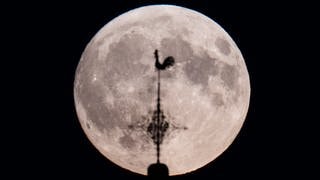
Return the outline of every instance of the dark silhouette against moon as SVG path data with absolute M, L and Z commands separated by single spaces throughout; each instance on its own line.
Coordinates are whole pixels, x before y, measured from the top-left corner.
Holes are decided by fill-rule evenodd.
M 165 70 L 169 67 L 174 65 L 174 59 L 171 55 L 165 59 L 162 64 L 159 61 L 158 50 L 156 49 L 154 53 L 155 57 L 155 66 L 158 72 L 157 103 L 157 107 L 153 114 L 152 121 L 149 125 L 148 128 L 148 132 L 151 136 L 155 145 L 156 145 L 157 155 L 157 161 L 155 164 L 151 164 L 148 168 L 148 176 L 151 177 L 157 178 L 161 178 L 169 176 L 169 171 L 166 165 L 161 163 L 160 162 L 160 146 L 163 140 L 164 136 L 166 132 L 169 127 L 169 123 L 167 122 L 165 118 L 166 118 L 162 110 L 161 109 L 160 86 L 160 74 L 161 70 Z
M 239 132 L 245 119 L 249 107 L 250 91 L 250 84 L 249 77 L 244 60 L 239 49 L 230 36 L 216 23 L 204 15 L 192 10 L 176 6 L 166 5 L 157 5 L 138 8 L 119 16 L 104 26 L 92 39 L 88 44 L 83 53 L 76 71 L 74 85 L 74 93 L 75 105 L 79 121 L 85 133 L 94 146 L 107 158 L 121 167 L 137 173 L 146 175 L 155 171 L 160 166 L 162 172 L 166 173 L 166 166 L 169 175 L 177 175 L 187 173 L 202 167 L 212 161 L 228 148 Z
M 158 50 L 155 50 L 155 53 L 156 61 L 155 65 L 158 70 L 164 70 L 169 67 L 174 65 L 174 58 L 171 56 L 167 57 L 163 62 L 162 65 L 159 61 L 158 52 Z

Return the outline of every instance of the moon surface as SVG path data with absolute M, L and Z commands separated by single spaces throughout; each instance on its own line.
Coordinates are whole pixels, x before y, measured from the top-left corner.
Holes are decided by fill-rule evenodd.
M 240 51 L 229 35 L 216 23 L 204 15 L 192 10 L 181 7 L 168 5 L 153 5 L 134 9 L 117 17 L 103 27 L 93 38 L 85 48 L 75 74 L 74 89 L 75 106 L 80 123 L 85 133 L 95 147 L 107 158 L 116 164 L 124 168 L 137 173 L 146 175 L 148 166 L 156 161 L 156 147 L 147 132 L 146 128 L 156 107 L 157 89 L 157 73 L 154 65 L 155 61 L 153 52 L 158 48 L 160 61 L 169 56 L 173 56 L 176 64 L 167 70 L 161 72 L 161 107 L 169 123 L 169 127 L 161 144 L 160 161 L 168 166 L 170 175 L 177 175 L 196 170 L 217 158 L 233 141 L 239 132 L 245 119 L 248 110 L 250 95 L 250 86 L 249 77 L 245 63 Z

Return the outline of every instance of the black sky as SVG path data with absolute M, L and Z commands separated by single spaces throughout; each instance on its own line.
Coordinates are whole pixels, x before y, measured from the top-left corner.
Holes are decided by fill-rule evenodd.
M 4 114 L 3 137 L 4 163 L 6 168 L 1 171 L 13 178 L 17 176 L 44 179 L 51 178 L 116 179 L 114 178 L 138 179 L 143 178 L 136 174 L 128 172 L 110 162 L 96 150 L 86 137 L 79 124 L 74 107 L 73 98 L 73 80 L 76 67 L 85 46 L 100 28 L 117 16 L 131 9 L 150 4 L 173 4 L 193 9 L 213 19 L 225 29 L 237 44 L 243 55 L 249 72 L 251 84 L 251 97 L 249 111 L 244 126 L 232 145 L 218 158 L 213 162 L 195 172 L 173 179 L 230 179 L 234 178 L 249 179 L 301 177 L 307 180 L 315 168 L 311 163 L 315 157 L 306 156 L 315 150 L 310 145 L 311 137 L 317 137 L 315 131 L 307 130 L 315 118 L 303 108 L 312 111 L 313 106 L 308 103 L 306 95 L 315 93 L 311 82 L 300 74 L 310 77 L 316 76 L 316 71 L 312 71 L 309 62 L 313 51 L 309 42 L 317 22 L 313 19 L 315 12 L 311 5 L 290 2 L 281 4 L 274 2 L 264 2 L 244 3 L 204 1 L 120 1 L 107 1 L 96 3 L 90 1 L 69 3 L 58 2 L 22 3 L 13 3 L 2 6 L 6 11 L 1 12 L 4 24 L 2 28 L 2 43 L 7 47 L 3 49 L 3 63 L 2 70 L 5 85 Z M 302 54 L 301 51 L 306 49 L 311 52 Z

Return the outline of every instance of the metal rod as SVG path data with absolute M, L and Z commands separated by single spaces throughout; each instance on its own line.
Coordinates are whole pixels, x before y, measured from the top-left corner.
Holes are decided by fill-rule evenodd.
M 157 145 L 156 143 L 157 147 L 157 163 L 160 163 L 160 159 L 159 161 L 160 155 L 160 110 L 161 112 L 160 107 L 160 71 L 158 68 L 158 89 L 157 96 L 158 94 L 157 103 L 157 124 L 156 129 L 157 133 L 156 137 L 157 141 L 156 139 Z

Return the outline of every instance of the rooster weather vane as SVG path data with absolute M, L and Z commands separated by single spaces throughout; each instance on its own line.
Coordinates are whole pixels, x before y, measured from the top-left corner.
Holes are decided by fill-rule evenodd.
M 157 70 L 158 74 L 158 78 L 157 97 L 157 102 L 156 109 L 153 113 L 151 121 L 147 128 L 148 134 L 152 137 L 153 141 L 156 146 L 157 154 L 157 163 L 160 163 L 160 144 L 162 143 L 165 133 L 169 127 L 169 123 L 166 121 L 166 117 L 161 109 L 160 96 L 160 72 L 174 65 L 174 57 L 170 56 L 166 58 L 165 59 L 162 64 L 159 61 L 158 50 L 156 49 L 154 53 L 155 59 L 155 66 Z

